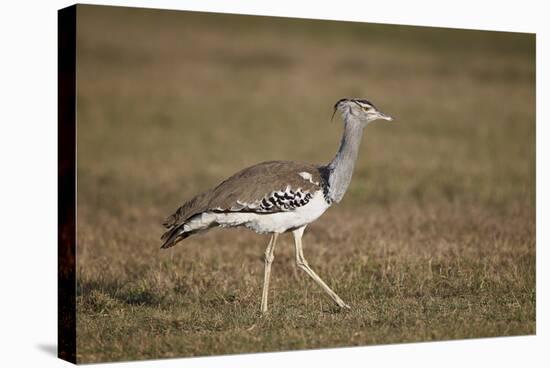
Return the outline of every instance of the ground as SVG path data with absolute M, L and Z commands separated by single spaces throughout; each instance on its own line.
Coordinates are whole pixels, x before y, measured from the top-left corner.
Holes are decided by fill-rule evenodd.
M 77 358 L 79 362 L 111 361 L 484 337 L 535 334 L 535 39 L 533 35 L 251 17 L 226 16 L 78 6 L 78 147 Z M 397 121 L 373 123 L 366 129 L 354 178 L 345 199 L 305 230 L 304 253 L 311 266 L 353 309 L 341 313 L 313 281 L 295 267 L 291 235 L 282 235 L 275 252 L 270 293 L 270 313 L 262 318 L 259 313 L 263 275 L 263 254 L 269 238 L 243 229 L 217 230 L 195 236 L 168 250 L 160 250 L 161 221 L 187 199 L 248 165 L 276 158 L 326 164 L 335 153 L 341 134 L 341 120 L 330 121 L 333 104 L 342 97 L 367 98 Z

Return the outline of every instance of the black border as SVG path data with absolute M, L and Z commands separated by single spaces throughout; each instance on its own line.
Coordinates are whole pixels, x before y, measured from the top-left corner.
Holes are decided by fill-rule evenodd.
M 58 357 L 62 359 L 76 364 L 76 198 L 76 4 L 58 11 Z

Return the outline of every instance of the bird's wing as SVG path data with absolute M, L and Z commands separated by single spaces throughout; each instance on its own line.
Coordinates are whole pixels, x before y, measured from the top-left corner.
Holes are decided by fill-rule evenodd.
M 314 193 L 326 187 L 318 166 L 288 161 L 271 161 L 261 163 L 247 168 L 233 175 L 214 188 L 198 195 L 178 208 L 174 214 L 167 218 L 163 224 L 167 229 L 179 226 L 195 215 L 208 211 L 217 212 L 245 212 L 268 213 L 291 211 L 308 203 Z

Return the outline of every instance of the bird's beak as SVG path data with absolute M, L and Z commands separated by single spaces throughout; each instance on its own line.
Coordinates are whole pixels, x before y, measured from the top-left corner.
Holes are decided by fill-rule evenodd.
M 383 113 L 379 111 L 378 112 L 378 118 L 381 119 L 389 121 L 393 121 L 394 119 L 390 116 Z

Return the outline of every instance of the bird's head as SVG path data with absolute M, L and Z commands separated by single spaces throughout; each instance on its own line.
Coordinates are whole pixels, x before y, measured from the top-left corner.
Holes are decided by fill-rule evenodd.
M 387 115 L 380 111 L 369 101 L 365 99 L 345 98 L 341 98 L 334 106 L 333 118 L 336 111 L 340 111 L 340 112 L 345 120 L 351 118 L 354 120 L 358 121 L 364 125 L 376 120 L 382 120 L 393 121 L 392 117 Z

